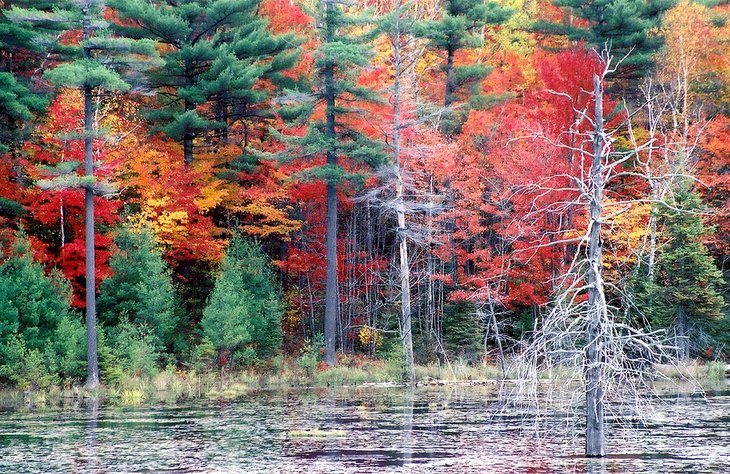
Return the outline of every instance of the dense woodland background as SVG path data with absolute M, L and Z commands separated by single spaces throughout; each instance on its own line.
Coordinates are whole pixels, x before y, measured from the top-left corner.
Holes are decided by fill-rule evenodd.
M 661 328 L 678 337 L 678 359 L 726 357 L 730 340 L 727 299 L 730 274 L 730 82 L 728 5 L 724 1 L 616 0 L 499 0 L 362 0 L 350 3 L 284 0 L 139 0 L 79 1 L 1 1 L 0 50 L 0 382 L 25 386 L 78 381 L 87 373 L 85 196 L 93 196 L 98 354 L 102 382 L 126 372 L 148 374 L 171 365 L 182 369 L 269 368 L 290 358 L 314 364 L 322 354 L 329 365 L 356 355 L 402 359 L 404 338 L 411 338 L 416 363 L 439 360 L 496 361 L 500 353 L 518 353 L 558 294 L 580 277 L 573 264 L 583 252 L 588 214 L 581 197 L 589 178 L 595 76 L 612 56 L 602 99 L 609 136 L 602 238 L 607 305 L 633 326 Z M 83 167 L 88 149 L 94 166 Z

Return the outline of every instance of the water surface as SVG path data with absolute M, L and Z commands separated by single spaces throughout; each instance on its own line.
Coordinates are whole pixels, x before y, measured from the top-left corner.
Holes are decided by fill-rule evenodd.
M 536 435 L 531 424 L 520 412 L 507 410 L 497 404 L 495 391 L 488 387 L 440 387 L 414 390 L 375 388 L 256 392 L 235 401 L 200 401 L 188 403 L 127 408 L 87 404 L 48 410 L 6 409 L 0 413 L 0 472 L 27 473 L 56 472 L 303 472 L 581 472 L 730 472 L 730 391 L 712 393 L 707 397 L 673 396 L 628 437 L 613 431 L 608 441 L 609 458 L 589 462 L 579 456 L 582 439 L 574 437 L 575 427 L 559 413 L 549 421 L 549 432 Z M 293 432 L 309 429 L 329 430 L 338 436 L 312 437 L 291 436 Z

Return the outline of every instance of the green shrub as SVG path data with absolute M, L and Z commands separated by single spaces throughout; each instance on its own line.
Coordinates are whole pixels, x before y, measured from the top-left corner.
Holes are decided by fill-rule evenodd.
M 148 229 L 134 230 L 128 227 L 121 227 L 115 238 L 115 248 L 110 259 L 111 276 L 102 282 L 98 300 L 99 320 L 108 327 L 115 326 L 125 319 L 134 324 L 148 326 L 155 336 L 166 349 L 172 351 L 179 320 L 179 306 L 170 271 L 159 250 L 152 232 Z
M 49 371 L 45 363 L 43 355 L 39 350 L 28 348 L 23 338 L 17 334 L 11 334 L 0 348 L 0 354 L 5 362 L 0 368 L 0 378 L 9 381 L 21 389 L 45 389 L 57 383 L 57 377 Z
M 316 334 L 314 338 L 305 342 L 301 354 L 297 360 L 297 365 L 307 373 L 307 375 L 311 375 L 312 371 L 317 365 L 320 360 L 321 351 L 324 346 L 324 336 L 321 334 Z
M 109 344 L 111 349 L 112 357 L 106 370 L 125 373 L 129 375 L 150 377 L 157 373 L 158 369 L 161 365 L 161 349 L 159 341 L 150 327 L 145 324 L 135 324 L 123 319 L 109 335 Z
M 482 348 L 482 337 L 484 329 L 482 325 L 475 316 L 474 305 L 466 302 L 457 302 L 444 305 L 444 321 L 443 326 L 444 342 L 446 350 L 450 352 L 450 357 L 457 357 L 472 360 L 476 359 L 480 356 Z
M 17 235 L 10 253 L 0 265 L 0 381 L 9 382 L 24 388 L 44 388 L 56 382 L 58 373 L 65 378 L 76 377 L 85 368 L 85 332 L 80 323 L 75 323 L 70 307 L 71 299 L 71 286 L 56 270 L 47 275 L 41 264 L 34 261 L 29 242 L 21 230 Z
M 274 274 L 265 255 L 257 243 L 247 242 L 235 236 L 230 243 L 223 262 L 221 272 L 216 279 L 214 289 L 204 310 L 201 325 L 203 334 L 221 355 L 232 354 L 228 363 L 250 365 L 272 356 L 280 349 L 282 337 L 281 322 L 283 311 L 279 289 L 275 282 Z
M 87 362 L 86 358 L 87 350 L 87 340 L 86 329 L 77 318 L 66 316 L 59 322 L 53 337 L 47 341 L 45 349 L 45 357 L 47 365 L 52 372 L 57 373 L 63 380 L 73 381 L 82 379 L 86 375 Z

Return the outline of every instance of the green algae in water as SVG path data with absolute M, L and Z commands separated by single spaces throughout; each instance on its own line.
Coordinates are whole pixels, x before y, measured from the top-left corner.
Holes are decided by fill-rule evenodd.
M 316 428 L 314 429 L 310 429 L 292 430 L 287 433 L 289 437 L 294 438 L 342 438 L 347 436 L 347 432 L 343 430 L 323 430 Z

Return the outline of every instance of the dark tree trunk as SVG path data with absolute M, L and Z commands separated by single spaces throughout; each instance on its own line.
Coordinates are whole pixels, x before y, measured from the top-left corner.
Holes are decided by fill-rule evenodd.
M 96 319 L 95 277 L 94 200 L 94 192 L 91 186 L 85 188 L 85 234 L 86 314 L 87 336 L 87 379 L 86 384 L 88 388 L 96 388 L 99 384 L 99 376 L 97 346 Z M 90 177 L 94 176 L 93 161 L 93 102 L 92 89 L 89 85 L 83 88 L 84 96 L 84 168 L 85 176 Z M 88 40 L 90 36 L 90 22 L 88 6 L 83 6 L 83 40 Z M 83 48 L 83 54 L 86 59 L 90 58 L 90 52 L 89 48 Z
M 339 302 L 338 293 L 338 276 L 337 235 L 338 213 L 336 184 L 331 180 L 327 185 L 326 267 L 325 314 L 324 328 L 325 336 L 325 362 L 333 366 L 337 364 L 337 360 L 335 342 L 336 338 Z M 330 60 L 325 67 L 324 74 L 324 82 L 326 105 L 326 134 L 333 144 L 336 139 L 335 117 L 334 65 Z M 334 4 L 331 0 L 326 3 L 326 43 L 334 41 L 335 28 L 334 21 Z M 331 166 L 337 166 L 338 162 L 336 149 L 333 147 L 327 150 L 327 164 Z
M 676 342 L 679 361 L 686 362 L 689 358 L 690 353 L 688 331 L 688 320 L 685 308 L 681 305 L 677 305 Z
M 183 140 L 184 162 L 185 166 L 191 166 L 193 162 L 194 155 L 193 148 L 194 143 L 193 143 L 195 136 L 193 132 L 189 130 L 184 131 Z M 186 112 L 193 110 L 195 108 L 193 104 L 186 100 L 185 103 L 185 108 Z
M 603 347 L 602 321 L 606 307 L 602 273 L 602 247 L 601 234 L 603 179 L 602 161 L 603 157 L 603 133 L 602 80 L 598 75 L 594 75 L 595 117 L 595 125 L 593 141 L 593 153 L 591 171 L 591 195 L 589 207 L 590 219 L 589 240 L 588 244 L 589 262 L 588 278 L 589 318 L 586 334 L 587 343 L 586 350 L 585 384 L 586 396 L 586 457 L 605 457 L 604 402 L 604 386 L 602 365 L 604 360 Z
M 447 108 L 451 107 L 454 101 L 454 92 L 456 88 L 456 84 L 454 68 L 454 49 L 450 44 L 447 48 L 446 82 L 444 105 Z

